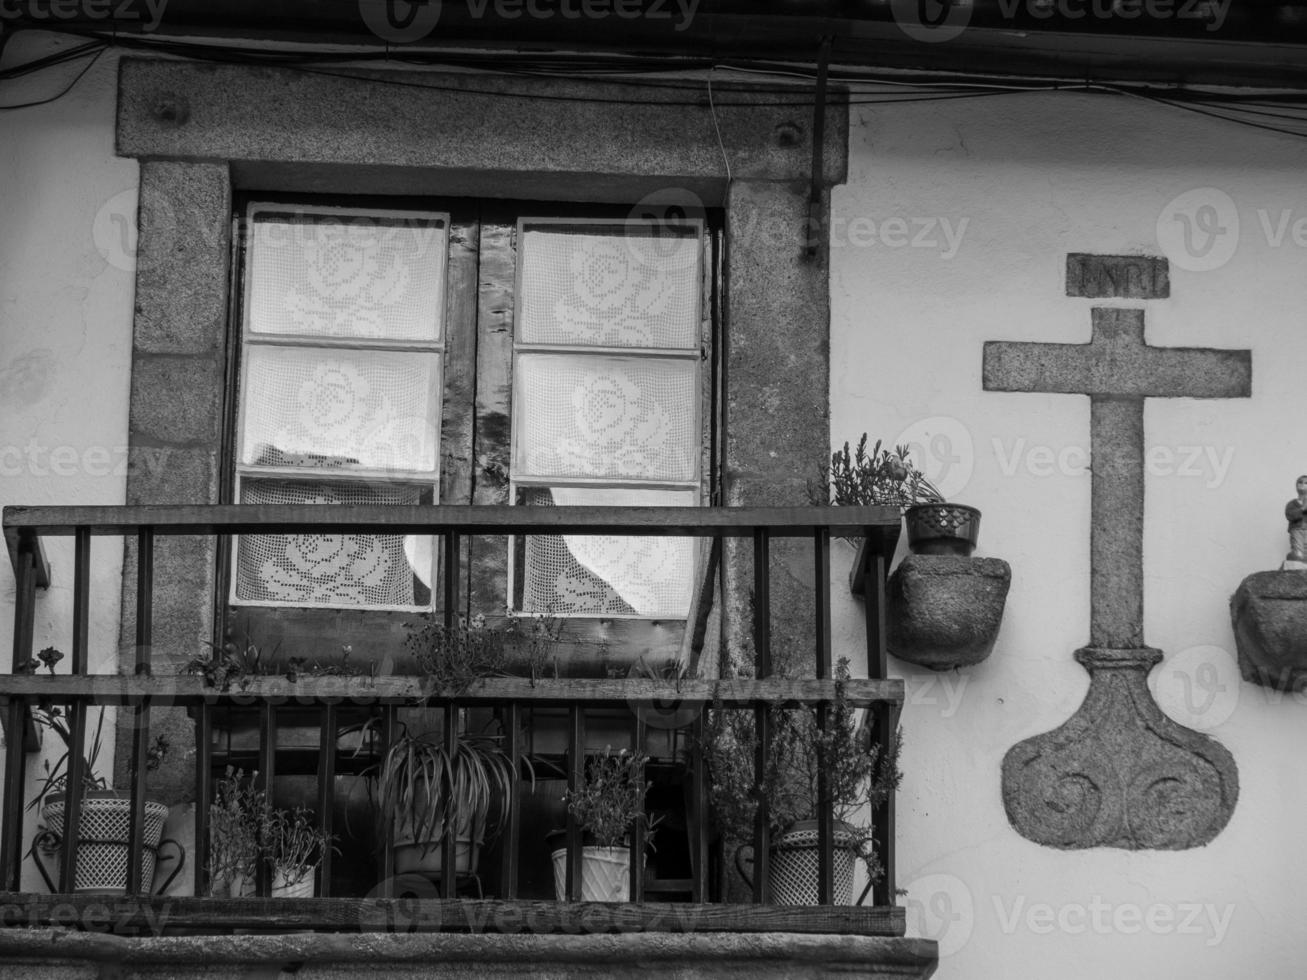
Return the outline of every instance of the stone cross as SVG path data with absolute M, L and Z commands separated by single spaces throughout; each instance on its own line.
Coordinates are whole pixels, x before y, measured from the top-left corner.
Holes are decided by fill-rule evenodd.
M 1003 797 L 1010 822 L 1028 839 L 1055 847 L 1187 848 L 1207 843 L 1226 825 L 1237 798 L 1237 771 L 1230 753 L 1212 739 L 1179 725 L 1160 712 L 1146 685 L 1146 674 L 1163 656 L 1144 644 L 1143 627 L 1144 399 L 1151 397 L 1227 398 L 1251 395 L 1251 351 L 1152 347 L 1145 342 L 1143 308 L 1097 307 L 1092 310 L 1092 338 L 1089 344 L 986 342 L 982 380 L 985 390 L 1079 394 L 1091 397 L 1091 642 L 1075 654 L 1091 675 L 1090 689 L 1078 712 L 1060 728 L 1017 744 L 1008 752 L 1003 765 Z M 1165 258 L 1069 255 L 1067 295 L 1150 299 L 1170 295 Z

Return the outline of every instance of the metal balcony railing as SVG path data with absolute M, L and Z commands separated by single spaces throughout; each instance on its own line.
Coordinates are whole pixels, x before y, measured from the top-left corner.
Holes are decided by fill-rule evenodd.
M 886 567 L 897 540 L 900 516 L 892 508 L 688 508 L 260 506 L 5 507 L 3 529 L 17 584 L 12 673 L 0 675 L 0 713 L 7 735 L 0 833 L 0 900 L 8 925 L 51 925 L 50 899 L 19 891 L 25 848 L 38 827 L 23 790 L 36 740 L 33 712 L 59 706 L 76 746 L 84 743 L 92 709 L 113 704 L 132 734 L 127 786 L 117 788 L 130 803 L 129 855 L 141 855 L 145 839 L 146 775 L 151 713 L 164 706 L 184 706 L 195 723 L 195 895 L 205 896 L 210 802 L 225 759 L 214 736 L 216 723 L 238 709 L 257 716 L 258 743 L 249 760 L 269 788 L 290 757 L 278 748 L 279 721 L 292 711 L 315 720 L 319 750 L 305 752 L 317 777 L 316 818 L 330 835 L 339 761 L 338 734 L 346 714 L 359 711 L 376 720 L 382 747 L 396 732 L 397 713 L 417 705 L 433 710 L 449 745 L 460 737 L 460 720 L 469 710 L 491 714 L 512 737 L 504 747 L 518 776 L 530 769 L 517 736 L 525 713 L 547 708 L 566 718 L 564 767 L 569 788 L 582 777 L 587 719 L 606 709 L 661 703 L 754 713 L 759 760 L 770 750 L 772 705 L 811 707 L 823 726 L 837 692 L 832 659 L 830 554 L 831 536 L 861 539 L 850 584 L 865 597 L 869 678 L 847 680 L 841 690 L 850 705 L 868 708 L 870 741 L 889 746 L 897 728 L 904 684 L 886 678 L 884 591 Z M 667 535 L 741 539 L 752 548 L 752 641 L 755 676 L 749 679 L 649 679 L 491 677 L 458 692 L 436 689 L 421 676 L 252 676 L 233 689 L 211 686 L 202 675 L 154 674 L 154 546 L 160 535 L 209 535 L 224 549 L 235 534 L 370 533 L 429 535 L 442 541 L 445 568 L 458 568 L 460 539 L 470 535 Z M 893 796 L 873 809 L 871 824 L 884 872 L 868 905 L 833 905 L 834 821 L 825 774 L 818 782 L 818 906 L 775 906 L 769 883 L 769 830 L 765 814 L 756 822 L 752 903 L 714 902 L 703 709 L 684 712 L 681 769 L 691 870 L 685 903 L 636 902 L 609 906 L 597 920 L 568 918 L 571 905 L 519 897 L 519 859 L 524 847 L 518 793 L 512 796 L 495 880 L 486 882 L 479 897 L 466 898 L 456 875 L 443 875 L 431 897 L 405 903 L 402 929 L 539 931 L 635 929 L 768 930 L 903 935 L 903 911 L 895 905 Z M 318 873 L 318 899 L 152 897 L 139 860 L 129 860 L 123 894 L 111 897 L 76 894 L 77 851 L 88 844 L 78 825 L 85 762 L 73 751 L 68 762 L 66 825 L 60 831 L 53 891 L 73 906 L 110 902 L 121 924 L 148 929 L 160 903 L 168 902 L 170 925 L 209 930 L 260 928 L 397 928 L 391 849 L 378 848 L 377 887 L 365 895 L 330 895 L 331 853 Z M 100 536 L 136 538 L 135 659 L 112 674 L 88 673 L 91 545 Z M 802 538 L 813 542 L 814 624 L 810 677 L 773 675 L 770 548 L 777 538 Z M 30 671 L 38 589 L 50 587 L 52 574 L 42 543 L 51 536 L 73 537 L 70 673 Z M 581 872 L 580 829 L 568 818 L 567 895 L 577 897 Z M 458 575 L 442 575 L 444 625 L 452 627 L 460 601 Z M 632 895 L 644 898 L 644 835 L 632 834 Z M 642 746 L 646 734 L 639 711 L 631 713 L 631 745 Z M 455 835 L 446 833 L 442 866 L 455 868 Z M 260 876 L 259 895 L 268 895 L 266 873 Z

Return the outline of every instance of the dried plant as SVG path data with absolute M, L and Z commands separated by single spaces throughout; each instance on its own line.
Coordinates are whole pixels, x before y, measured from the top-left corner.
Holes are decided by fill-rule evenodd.
M 36 809 L 53 795 L 65 793 L 70 772 L 69 764 L 73 747 L 70 721 L 58 707 L 43 706 L 33 711 L 32 717 L 35 723 L 55 733 L 62 740 L 65 750 L 53 764 L 46 760 L 44 764 L 44 773 L 38 791 L 28 805 L 28 809 Z M 85 750 L 84 746 L 77 747 L 82 755 L 82 785 L 84 791 L 103 791 L 109 788 L 106 777 L 95 774 L 95 768 L 103 743 L 104 710 L 102 706 L 98 712 L 96 725 L 89 750 Z
M 543 676 L 549 669 L 560 643 L 564 643 L 561 620 L 549 615 L 509 617 L 503 626 L 489 626 L 484 615 L 479 614 L 470 618 L 460 617 L 455 625 L 447 626 L 431 617 L 408 624 L 409 632 L 405 642 L 423 674 L 430 678 L 438 690 L 451 694 L 463 694 L 474 682 L 488 677 L 505 676 L 520 670 L 523 664 L 532 679 Z
M 329 836 L 315 823 L 309 810 L 301 806 L 290 810 L 265 808 L 261 811 L 260 828 L 261 849 L 265 858 L 287 886 L 292 886 L 310 877 L 321 863 L 328 847 L 333 847 L 334 838 Z
M 882 448 L 881 440 L 877 440 L 869 455 L 866 448 L 868 436 L 864 433 L 853 450 L 847 441 L 841 450 L 832 454 L 829 467 L 821 475 L 817 483 L 809 483 L 809 494 L 814 505 L 859 506 L 895 506 L 902 510 L 914 504 L 940 502 L 944 499 L 940 493 L 912 463 L 907 446 L 898 446 L 892 451 Z
M 264 790 L 256 787 L 257 770 L 246 776 L 242 770 L 228 766 L 223 777 L 216 781 L 214 799 L 209 808 L 210 844 L 208 870 L 212 882 L 222 888 L 241 890 L 240 882 L 253 883 L 260 861 L 266 861 L 274 875 L 280 875 L 285 885 L 294 885 L 309 877 L 321 863 L 328 848 L 334 848 L 334 837 L 328 835 L 315 823 L 309 810 L 301 806 L 290 810 L 271 807 Z
M 209 807 L 209 856 L 207 869 L 211 882 L 230 888 L 235 887 L 238 879 L 253 882 L 260 853 L 259 838 L 259 816 L 266 807 L 265 793 L 254 788 L 255 772 L 247 779 L 242 770 L 227 765 L 223 778 L 216 780 L 214 798 Z
M 835 694 L 824 730 L 818 723 L 815 708 L 786 708 L 776 704 L 769 709 L 772 731 L 770 749 L 761 774 L 756 771 L 757 736 L 753 713 L 716 706 L 711 713 L 704 750 L 711 774 L 710 797 L 719 825 L 735 841 L 751 840 L 760 800 L 766 802 L 769 827 L 774 837 L 800 821 L 817 818 L 819 773 L 825 768 L 835 819 L 850 823 L 862 809 L 883 804 L 898 787 L 901 777 L 898 761 L 901 738 L 897 733 L 888 746 L 867 745 L 857 721 L 856 711 L 848 702 L 845 685 L 849 677 L 848 660 L 840 659 L 836 672 Z M 881 872 L 870 828 L 849 823 L 853 844 L 874 882 Z

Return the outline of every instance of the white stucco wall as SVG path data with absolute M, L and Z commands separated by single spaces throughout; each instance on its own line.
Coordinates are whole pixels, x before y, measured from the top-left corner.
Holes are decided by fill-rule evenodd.
M 0 364 L 0 505 L 122 504 L 125 498 L 137 163 L 113 155 L 116 57 L 104 56 L 69 95 L 47 106 L 0 112 Z M 113 671 L 117 659 L 122 544 L 119 538 L 96 538 L 92 546 L 90 653 L 92 671 Z M 48 593 L 38 592 L 34 650 L 53 645 L 71 656 L 72 538 L 46 542 L 54 582 Z M 85 63 L 78 63 L 0 85 L 0 105 L 42 99 L 59 91 Z M 4 670 L 8 670 L 13 623 L 15 582 L 8 560 L 0 562 L 0 636 L 5 637 Z M 5 52 L 5 67 L 56 49 L 47 38 L 18 36 Z M 112 772 L 113 744 L 109 738 L 96 768 Z M 23 881 L 27 888 L 37 884 L 29 866 Z
M 907 686 L 898 872 L 909 911 L 909 932 L 941 941 L 940 980 L 980 978 L 1295 977 L 1307 948 L 1297 895 L 1307 860 L 1297 843 L 1307 795 L 1298 752 L 1307 739 L 1307 706 L 1239 681 L 1227 601 L 1246 573 L 1277 567 L 1288 546 L 1281 509 L 1307 465 L 1307 432 L 1299 423 L 1307 349 L 1307 239 L 1293 240 L 1293 222 L 1306 216 L 1307 142 L 1110 95 L 1048 93 L 852 109 L 850 176 L 833 197 L 831 443 L 862 434 L 918 444 L 918 458 L 952 498 L 983 509 L 980 554 L 1006 558 L 1014 581 L 998 646 L 986 664 L 940 676 L 894 661 Z M 1149 460 L 1145 516 L 1146 640 L 1168 654 L 1149 682 L 1168 714 L 1221 740 L 1239 763 L 1240 797 L 1231 822 L 1209 847 L 1182 852 L 1058 851 L 1027 842 L 1008 825 L 1000 795 L 1000 765 L 1012 744 L 1060 725 L 1077 709 L 1089 679 L 1071 653 L 1088 642 L 1089 537 L 1088 398 L 1079 396 L 984 392 L 980 381 L 984 340 L 1089 341 L 1091 305 L 1140 304 L 1065 297 L 1067 252 L 1159 254 L 1158 229 L 1176 231 L 1175 206 L 1192 215 L 1210 203 L 1221 227 L 1204 272 L 1182 252 L 1171 252 L 1171 299 L 1145 302 L 1149 344 L 1252 348 L 1253 397 L 1232 401 L 1152 400 L 1145 409 Z M 848 650 L 862 642 L 862 609 L 843 599 L 836 615 Z

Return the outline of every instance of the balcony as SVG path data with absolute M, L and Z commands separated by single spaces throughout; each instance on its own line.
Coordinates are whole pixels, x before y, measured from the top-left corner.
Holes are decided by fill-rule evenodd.
M 816 888 L 813 904 L 777 904 L 770 869 L 773 842 L 764 805 L 753 826 L 753 891 L 743 897 L 724 887 L 726 859 L 710 803 L 705 727 L 714 712 L 752 715 L 757 759 L 769 758 L 775 710 L 809 710 L 824 731 L 836 700 L 865 711 L 861 730 L 868 746 L 892 744 L 904 695 L 903 683 L 886 677 L 883 588 L 900 521 L 892 509 L 202 506 L 5 508 L 4 531 L 17 585 L 12 673 L 0 676 L 0 710 L 6 733 L 0 852 L 0 902 L 6 926 L 85 928 L 92 911 L 127 935 L 260 933 L 270 960 L 351 959 L 352 953 L 325 935 L 316 946 L 295 932 L 408 934 L 409 943 L 435 943 L 427 934 L 465 933 L 443 949 L 455 959 L 509 956 L 498 934 L 527 933 L 547 945 L 566 935 L 583 945 L 611 932 L 648 934 L 628 945 L 632 956 L 689 955 L 658 945 L 660 933 L 712 933 L 721 939 L 694 952 L 701 970 L 729 955 L 741 963 L 775 940 L 789 945 L 774 955 L 816 964 L 859 963 L 877 976 L 928 976 L 935 960 L 934 943 L 904 939 L 904 910 L 896 904 L 893 793 L 865 815 L 884 874 L 855 904 L 837 904 L 830 774 L 820 768 L 816 784 Z M 221 554 L 237 534 L 368 533 L 427 535 L 440 542 L 445 568 L 456 567 L 461 540 L 471 535 L 677 535 L 701 538 L 719 562 L 725 539 L 739 539 L 735 554 L 752 576 L 752 678 L 486 676 L 456 690 L 417 673 L 249 673 L 235 683 L 199 673 L 155 673 L 154 542 L 166 535 L 216 536 Z M 478 875 L 437 875 L 415 891 L 395 869 L 392 820 L 380 820 L 372 831 L 384 846 L 327 851 L 315 874 L 315 898 L 272 898 L 266 868 L 248 897 L 211 897 L 210 812 L 217 782 L 230 765 L 256 771 L 267 790 L 292 777 L 313 786 L 309 809 L 318 827 L 341 844 L 359 837 L 339 823 L 341 780 L 359 777 L 397 735 L 403 714 L 422 711 L 449 746 L 466 737 L 470 718 L 494 723 L 513 774 L 502 830 Z M 79 850 L 100 844 L 78 826 L 85 765 L 80 753 L 68 753 L 67 827 L 44 839 L 52 895 L 21 891 L 23 862 L 42 821 L 23 793 L 36 773 L 37 714 L 58 708 L 74 744 L 84 744 L 101 707 L 111 707 L 131 734 L 126 784 L 115 787 L 130 812 L 127 854 L 141 854 L 147 838 L 145 807 L 152 711 L 183 707 L 194 725 L 194 822 L 188 829 L 194 895 L 154 895 L 143 861 L 126 861 L 125 886 L 110 893 L 79 888 Z M 630 837 L 631 902 L 581 902 L 581 831 L 574 816 L 562 811 L 568 843 L 562 902 L 535 891 L 524 868 L 540 851 L 538 827 L 529 820 L 535 785 L 550 774 L 571 792 L 583 781 L 596 730 L 610 738 L 614 724 L 649 759 L 650 789 L 644 805 L 668 815 L 658 845 L 685 855 L 679 870 L 647 863 L 640 823 Z M 135 659 L 112 674 L 88 673 L 91 545 L 94 537 L 136 539 Z M 773 674 L 772 542 L 787 537 L 811 542 L 813 623 L 809 677 L 784 677 Z M 831 538 L 861 538 L 850 582 L 866 598 L 868 677 L 837 681 L 831 634 Z M 53 536 L 73 537 L 70 672 L 32 670 L 35 615 L 58 615 L 37 592 L 53 583 L 44 543 Z M 458 576 L 443 576 L 437 618 L 453 629 L 462 599 Z M 0 946 L 19 959 L 33 955 L 31 933 L 0 930 Z M 365 865 L 370 888 L 351 887 L 343 865 Z M 440 841 L 444 867 L 458 867 L 455 834 Z M 553 718 L 553 739 L 534 740 L 541 718 Z M 345 747 L 340 734 L 362 728 L 370 735 Z M 422 961 L 412 944 L 393 961 Z M 674 788 L 672 801 L 654 799 L 655 789 Z M 85 957 L 109 956 L 93 942 Z M 289 730 L 312 735 L 292 745 Z M 649 709 L 665 720 L 651 730 Z M 231 736 L 243 719 L 245 741 Z

